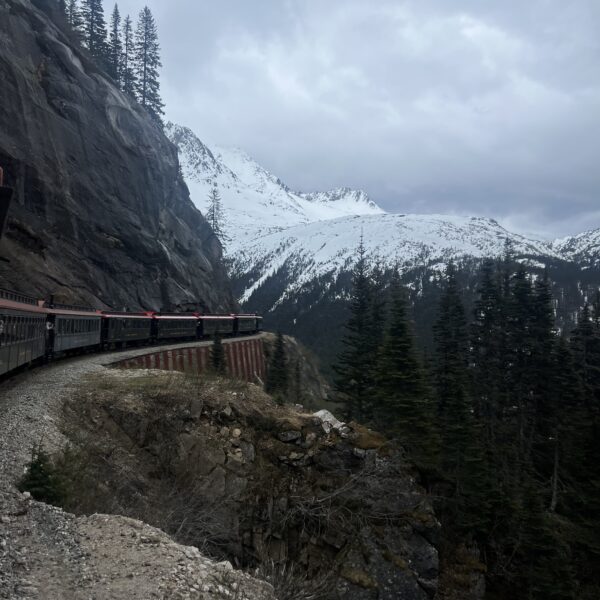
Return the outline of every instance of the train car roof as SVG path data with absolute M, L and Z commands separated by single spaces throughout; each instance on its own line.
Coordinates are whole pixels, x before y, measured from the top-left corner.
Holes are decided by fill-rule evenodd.
M 90 318 L 101 318 L 101 315 L 99 311 L 93 310 L 83 311 L 85 310 L 73 310 L 62 308 L 46 308 L 45 310 L 47 314 L 63 316 L 78 316 Z
M 173 315 L 165 314 L 153 314 L 153 318 L 160 320 L 198 320 L 199 316 L 192 313 L 188 314 L 184 314 L 180 313 L 181 314 L 171 314 Z
M 6 299 L 0 297 L 0 309 L 13 310 L 17 311 L 34 313 L 39 314 L 48 314 L 48 309 L 42 306 L 35 304 L 24 303 Z
M 150 320 L 154 317 L 152 314 L 144 313 L 138 313 L 116 312 L 102 312 L 101 316 L 105 318 L 111 318 L 134 319 L 146 319 Z
M 224 320 L 231 320 L 235 319 L 235 316 L 231 315 L 200 315 L 199 319 L 200 318 L 203 319 Z

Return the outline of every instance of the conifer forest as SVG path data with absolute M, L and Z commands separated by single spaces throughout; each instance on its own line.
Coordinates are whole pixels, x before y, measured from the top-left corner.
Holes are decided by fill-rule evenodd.
M 487 598 L 591 599 L 600 597 L 600 295 L 596 294 L 581 310 L 573 331 L 561 331 L 556 327 L 551 284 L 547 277 L 531 277 L 507 252 L 502 260 L 485 260 L 479 268 L 474 308 L 466 311 L 456 265 L 450 263 L 441 281 L 437 315 L 432 325 L 435 353 L 426 357 L 413 331 L 409 295 L 396 279 L 382 288 L 376 269 L 370 268 L 361 244 L 354 272 L 351 315 L 345 329 L 344 348 L 336 367 L 338 396 L 349 418 L 371 423 L 398 440 L 417 469 L 419 478 L 435 500 L 443 538 L 441 553 L 448 577 L 465 558 L 478 562 L 487 579 Z
M 164 113 L 164 105 L 160 93 L 160 84 L 159 69 L 162 67 L 157 25 L 150 9 L 146 6 L 141 10 L 135 27 L 130 15 L 122 16 L 116 3 L 108 19 L 105 14 L 103 0 L 58 0 L 60 11 L 63 17 L 63 25 L 71 36 L 87 49 L 99 68 L 103 69 L 115 82 L 121 90 L 137 100 L 161 126 Z

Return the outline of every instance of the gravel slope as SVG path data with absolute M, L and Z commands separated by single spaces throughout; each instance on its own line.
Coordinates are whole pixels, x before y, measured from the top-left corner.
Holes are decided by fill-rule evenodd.
M 139 522 L 116 516 L 95 516 L 77 518 L 58 509 L 33 501 L 15 489 L 14 484 L 20 477 L 35 445 L 40 444 L 49 451 L 60 449 L 65 441 L 57 427 L 63 400 L 74 388 L 82 375 L 100 371 L 114 361 L 146 353 L 147 349 L 115 353 L 92 355 L 63 361 L 19 375 L 0 384 L 0 598 L 20 599 L 41 598 L 50 600 L 167 599 L 209 599 L 229 598 L 253 600 L 275 600 L 271 587 L 233 569 L 228 563 L 215 563 L 200 555 L 197 549 L 178 545 L 162 532 Z M 189 343 L 162 348 L 190 347 Z

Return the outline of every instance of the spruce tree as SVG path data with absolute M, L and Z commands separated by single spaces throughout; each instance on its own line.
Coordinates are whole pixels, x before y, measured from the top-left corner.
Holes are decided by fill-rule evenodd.
M 451 262 L 446 270 L 446 282 L 440 302 L 437 321 L 434 326 L 434 336 L 436 349 L 435 372 L 439 426 L 441 438 L 440 467 L 445 483 L 442 493 L 448 498 L 442 509 L 445 525 L 460 532 L 482 533 L 486 531 L 489 519 L 491 489 L 487 469 L 486 453 L 482 441 L 482 432 L 477 421 L 469 386 L 468 361 L 469 343 L 466 317 L 457 280 L 457 269 Z
M 121 60 L 121 87 L 123 92 L 132 97 L 135 97 L 136 80 L 134 70 L 134 35 L 132 21 L 128 14 L 123 21 L 122 36 L 122 46 L 123 52 Z
M 119 5 L 115 4 L 111 17 L 109 41 L 108 44 L 108 59 L 109 73 L 117 83 L 121 84 L 123 55 L 123 47 L 121 37 L 121 18 L 118 6 Z
M 221 198 L 216 184 L 210 191 L 208 199 L 209 202 L 206 215 L 207 220 L 215 234 L 223 244 L 225 240 L 224 227 L 224 216 Z
M 294 366 L 294 399 L 296 404 L 302 404 L 304 397 L 302 383 L 302 371 L 301 360 L 297 359 Z
M 288 388 L 288 369 L 284 337 L 281 332 L 278 332 L 276 338 L 272 354 L 267 373 L 267 377 L 265 387 L 265 391 L 281 400 L 287 392 Z
M 67 4 L 66 10 L 66 14 L 67 22 L 73 32 L 77 38 L 81 40 L 83 33 L 83 21 L 80 8 L 77 0 L 69 0 Z
M 215 334 L 211 351 L 210 355 L 211 359 L 211 365 L 214 372 L 220 375 L 225 375 L 226 371 L 226 360 L 224 348 L 220 334 Z
M 162 117 L 164 113 L 164 105 L 160 96 L 159 68 L 163 66 L 160 59 L 160 50 L 157 27 L 151 10 L 146 6 L 140 13 L 135 36 L 135 46 L 134 55 L 135 59 L 136 93 L 138 101 L 158 124 L 162 125 Z
M 490 445 L 494 443 L 496 436 L 503 403 L 502 398 L 503 359 L 502 354 L 502 340 L 505 334 L 503 326 L 501 291 L 493 260 L 488 260 L 483 263 L 480 273 L 480 282 L 477 290 L 478 298 L 475 303 L 474 316 L 470 331 L 471 335 L 471 362 L 473 373 L 472 379 L 476 413 L 485 425 L 487 438 Z
M 29 492 L 35 500 L 56 506 L 62 506 L 66 499 L 66 488 L 64 482 L 47 453 L 39 447 L 33 450 L 31 462 L 29 463 L 27 471 L 19 483 L 18 489 L 23 492 Z
M 436 467 L 439 444 L 439 439 L 435 424 L 435 408 L 422 366 L 417 354 L 407 311 L 406 293 L 397 279 L 392 283 L 390 313 L 390 320 L 385 335 L 378 361 L 375 396 L 376 401 L 375 412 L 376 419 L 386 431 L 395 435 L 407 451 L 408 455 L 418 466 L 426 471 L 430 471 Z
M 90 53 L 97 61 L 102 68 L 106 68 L 108 55 L 107 50 L 107 31 L 102 0 L 82 0 L 81 13 L 83 24 L 83 41 Z
M 343 349 L 338 358 L 338 363 L 333 367 L 336 374 L 335 385 L 339 399 L 344 405 L 345 412 L 348 418 L 364 422 L 371 413 L 372 405 L 372 374 L 365 367 L 365 344 L 372 332 L 372 316 L 371 312 L 372 302 L 371 290 L 364 242 L 362 238 L 357 252 L 357 259 L 353 272 L 352 288 L 350 302 L 350 316 L 346 324 L 342 341 Z

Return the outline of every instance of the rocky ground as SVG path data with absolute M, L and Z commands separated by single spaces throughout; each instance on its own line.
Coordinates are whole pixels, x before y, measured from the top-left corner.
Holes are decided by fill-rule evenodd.
M 87 600 L 171 598 L 273 600 L 274 596 L 271 586 L 233 569 L 228 562 L 218 563 L 203 557 L 197 549 L 177 544 L 164 533 L 139 521 L 122 517 L 99 515 L 76 517 L 60 510 L 34 501 L 16 490 L 15 483 L 21 476 L 35 446 L 40 444 L 51 453 L 61 449 L 66 441 L 59 427 L 64 399 L 71 394 L 83 376 L 104 371 L 106 364 L 139 351 L 114 355 L 104 354 L 63 361 L 16 377 L 0 384 L 0 598 L 10 599 Z

